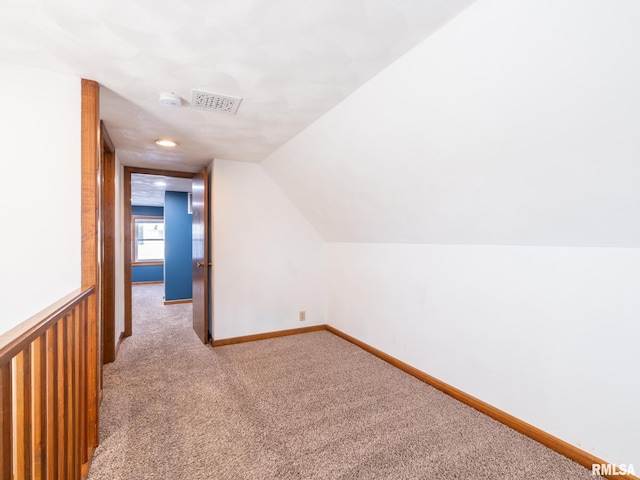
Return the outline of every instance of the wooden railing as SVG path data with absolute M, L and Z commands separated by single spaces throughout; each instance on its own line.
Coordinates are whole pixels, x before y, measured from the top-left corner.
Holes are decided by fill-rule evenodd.
M 78 290 L 0 337 L 0 479 L 79 479 L 87 475 L 90 460 L 98 441 L 98 331 L 95 288 Z

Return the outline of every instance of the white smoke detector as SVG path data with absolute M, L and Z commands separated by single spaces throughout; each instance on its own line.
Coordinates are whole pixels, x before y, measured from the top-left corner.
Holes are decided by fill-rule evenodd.
M 213 111 L 235 115 L 241 101 L 241 97 L 235 97 L 194 90 L 192 92 L 192 96 L 191 107 L 199 109 Z
M 175 107 L 181 106 L 182 102 L 181 97 L 172 92 L 170 93 L 161 93 L 159 97 L 159 101 L 161 105 Z

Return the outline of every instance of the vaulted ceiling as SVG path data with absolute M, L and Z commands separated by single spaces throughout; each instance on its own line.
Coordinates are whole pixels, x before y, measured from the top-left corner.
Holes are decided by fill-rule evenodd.
M 469 5 L 474 0 L 186 0 L 178 2 L 167 0 L 19 0 L 0 3 L 0 61 L 27 65 L 96 80 L 102 85 L 101 113 L 123 164 L 194 171 L 214 158 L 259 162 L 345 98 L 349 94 Z M 243 98 L 236 115 L 192 109 L 189 105 L 193 89 Z M 160 105 L 159 94 L 173 92 L 182 98 L 180 108 Z M 153 141 L 168 136 L 180 144 L 175 150 L 158 147 Z

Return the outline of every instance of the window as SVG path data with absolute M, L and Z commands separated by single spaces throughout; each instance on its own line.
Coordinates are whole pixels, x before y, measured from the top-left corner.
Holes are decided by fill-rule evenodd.
M 134 262 L 156 262 L 164 260 L 164 223 L 162 217 L 151 217 L 133 216 L 133 227 L 134 233 L 132 236 L 134 244 L 133 247 L 133 254 Z

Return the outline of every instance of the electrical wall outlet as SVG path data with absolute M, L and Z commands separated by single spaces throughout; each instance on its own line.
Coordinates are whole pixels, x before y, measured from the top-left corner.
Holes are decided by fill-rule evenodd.
M 299 314 L 299 320 L 301 321 L 305 321 L 306 319 L 306 312 L 304 311 L 300 311 Z

